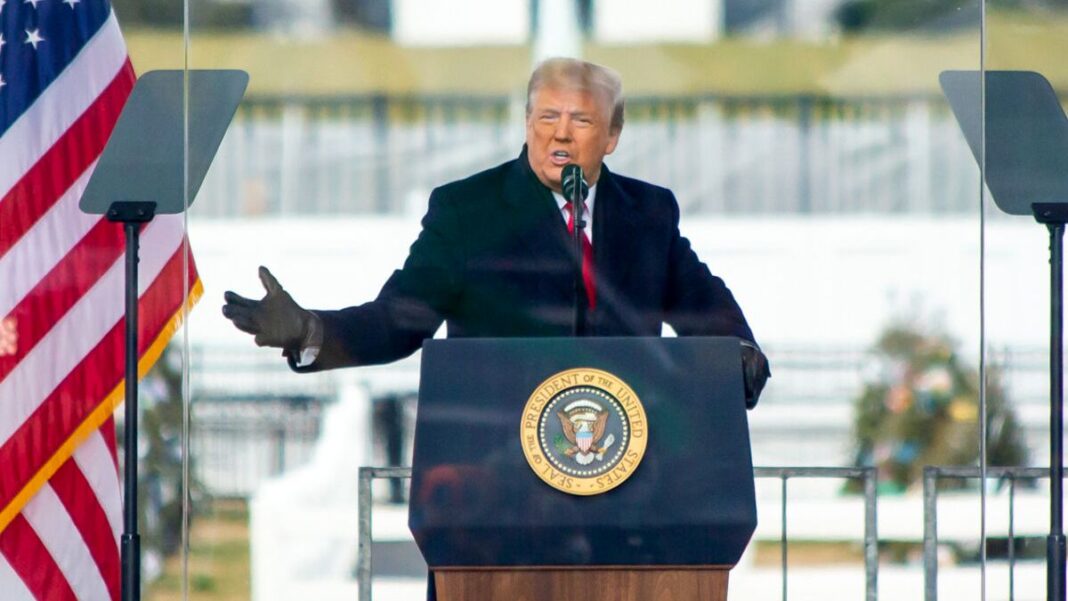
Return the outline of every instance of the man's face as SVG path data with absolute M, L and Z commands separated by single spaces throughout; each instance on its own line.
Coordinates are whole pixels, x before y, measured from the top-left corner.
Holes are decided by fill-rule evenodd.
M 613 152 L 618 142 L 620 132 L 610 130 L 611 110 L 608 101 L 591 92 L 545 86 L 537 90 L 532 100 L 530 113 L 527 118 L 526 137 L 530 166 L 540 181 L 554 191 L 561 192 L 562 168 L 570 162 L 580 166 L 588 183 L 592 186 L 598 180 L 604 156 Z

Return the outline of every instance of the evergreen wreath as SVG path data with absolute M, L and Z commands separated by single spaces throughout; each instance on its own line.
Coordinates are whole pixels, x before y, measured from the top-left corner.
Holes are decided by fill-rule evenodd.
M 923 467 L 929 465 L 963 466 L 977 464 L 979 459 L 979 375 L 977 370 L 963 362 L 957 353 L 954 341 L 944 333 L 931 331 L 913 323 L 895 323 L 886 328 L 872 351 L 874 369 L 854 403 L 853 433 L 855 465 L 877 467 L 881 492 L 902 492 L 922 483 Z M 1002 367 L 993 364 L 986 366 L 987 440 L 988 466 L 1013 466 L 1027 464 L 1028 453 L 1019 424 L 1002 385 Z M 939 488 L 963 488 L 967 482 L 941 479 Z

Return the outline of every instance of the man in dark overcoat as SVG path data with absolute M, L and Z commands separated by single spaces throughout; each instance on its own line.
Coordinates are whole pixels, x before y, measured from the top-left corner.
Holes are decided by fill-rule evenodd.
M 280 347 L 295 370 L 309 371 L 386 363 L 411 355 L 446 322 L 448 337 L 536 337 L 573 335 L 576 321 L 582 324 L 580 336 L 658 336 L 666 322 L 681 336 L 735 336 L 741 339 L 748 406 L 754 405 L 770 372 L 739 305 L 722 280 L 711 273 L 679 231 L 679 206 L 671 190 L 610 172 L 602 160 L 616 149 L 623 126 L 623 98 L 620 78 L 612 69 L 573 59 L 550 59 L 537 66 L 528 85 L 525 145 L 516 159 L 433 190 L 420 232 L 402 268 L 392 274 L 375 300 L 341 310 L 311 311 L 300 308 L 264 267 L 259 274 L 268 294 L 260 301 L 225 292 L 224 315 L 262 346 Z M 563 193 L 562 172 L 568 164 L 579 165 L 589 188 L 581 253 L 571 237 L 575 220 Z

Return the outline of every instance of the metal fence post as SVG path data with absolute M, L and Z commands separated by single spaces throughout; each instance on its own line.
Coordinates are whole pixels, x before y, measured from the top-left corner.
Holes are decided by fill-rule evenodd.
M 361 467 L 359 471 L 358 486 L 358 536 L 357 562 L 358 596 L 359 601 L 372 601 L 372 569 L 371 556 L 372 536 L 371 523 L 372 501 L 372 484 L 373 468 Z
M 799 137 L 798 170 L 798 188 L 799 192 L 798 207 L 798 214 L 808 214 L 813 212 L 812 202 L 811 177 L 812 167 L 811 146 L 812 115 L 814 108 L 814 98 L 808 94 L 799 96 L 797 100 Z
M 865 521 L 865 559 L 866 581 L 866 601 L 876 601 L 877 597 L 878 565 L 879 558 L 878 553 L 877 508 L 877 470 L 873 467 L 864 468 Z
M 1009 474 L 1009 489 L 1008 544 L 1009 580 L 1009 601 L 1014 601 L 1014 580 L 1015 558 L 1014 505 L 1015 488 L 1016 478 L 1014 474 Z
M 272 433 L 272 437 L 275 449 L 274 460 L 274 469 L 273 474 L 280 474 L 286 470 L 286 445 L 287 439 L 286 424 L 277 424 Z
M 787 582 L 788 566 L 787 533 L 787 476 L 784 472 L 781 477 L 781 559 L 782 581 L 782 601 L 787 601 Z
M 937 550 L 938 546 L 937 535 L 937 482 L 938 468 L 933 466 L 925 466 L 923 474 L 924 532 L 924 571 L 925 601 L 937 601 L 937 571 L 938 563 Z
M 379 213 L 388 213 L 392 206 L 391 192 L 392 186 L 390 175 L 391 152 L 390 143 L 390 131 L 389 98 L 384 94 L 374 94 L 371 98 L 371 105 L 374 141 L 374 147 L 376 152 L 375 187 L 375 211 Z

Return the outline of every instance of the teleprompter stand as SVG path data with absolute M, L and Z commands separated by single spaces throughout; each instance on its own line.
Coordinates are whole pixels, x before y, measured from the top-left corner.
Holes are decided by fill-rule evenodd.
M 125 233 L 125 438 L 123 530 L 121 538 L 121 588 L 123 601 L 140 600 L 140 540 L 137 521 L 138 375 L 138 283 L 139 237 L 141 229 L 157 215 L 182 213 L 191 205 L 247 86 L 248 75 L 241 71 L 193 71 L 152 71 L 141 76 L 130 95 L 80 202 L 81 211 L 92 214 L 104 214 L 109 221 L 122 224 Z
M 1066 588 L 1066 546 L 1063 523 L 1063 241 L 1068 215 L 1068 120 L 1050 83 L 1041 74 L 1024 71 L 986 71 L 982 80 L 978 71 L 945 71 L 940 76 L 940 82 L 972 151 L 985 173 L 985 181 L 998 208 L 1012 215 L 1031 215 L 1048 228 L 1050 243 L 1050 469 L 1051 495 L 1050 533 L 1047 539 L 1047 600 L 1064 601 Z
M 1050 236 L 1051 337 L 1050 358 L 1050 376 L 1051 398 L 1050 430 L 1051 528 L 1047 540 L 1047 599 L 1064 601 L 1066 588 L 1066 541 L 1063 529 L 1063 268 L 1064 261 L 1063 244 L 1065 226 L 1068 221 L 1068 205 L 1056 203 L 1034 203 L 1035 220 L 1046 225 Z

